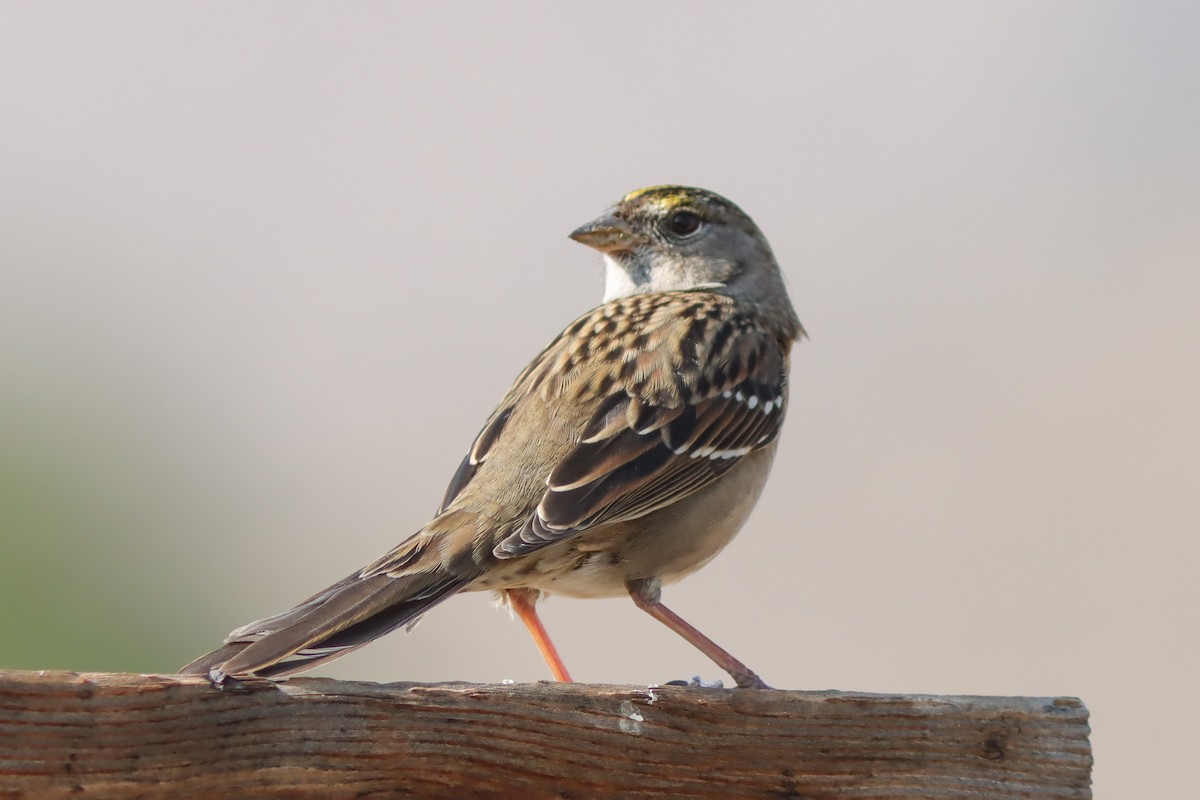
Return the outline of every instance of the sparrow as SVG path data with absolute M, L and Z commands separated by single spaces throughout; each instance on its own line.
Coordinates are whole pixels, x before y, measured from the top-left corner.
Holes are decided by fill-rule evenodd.
M 544 594 L 590 599 L 623 595 L 699 649 L 744 688 L 766 688 L 759 675 L 661 603 L 661 587 L 703 567 L 729 543 L 748 518 L 768 478 L 788 402 L 789 353 L 794 342 L 804 336 L 771 247 L 752 219 L 732 202 L 705 189 L 671 185 L 635 190 L 569 237 L 602 253 L 605 270 L 604 302 L 572 322 L 528 364 L 488 418 L 449 483 L 440 507 L 429 523 L 381 557 L 289 610 L 236 628 L 221 646 L 181 668 L 183 674 L 205 674 L 218 685 L 227 677 L 277 678 L 313 668 L 401 627 L 411 628 L 425 612 L 460 591 L 497 592 L 527 627 L 555 679 L 569 682 L 569 673 L 540 621 L 535 605 Z

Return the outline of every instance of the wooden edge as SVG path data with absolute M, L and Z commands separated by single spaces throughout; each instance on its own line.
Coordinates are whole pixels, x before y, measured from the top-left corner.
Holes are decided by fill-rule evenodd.
M 267 796 L 306 797 L 764 797 L 1091 798 L 1088 710 L 1077 698 L 896 695 L 833 691 L 731 690 L 574 684 L 367 683 L 310 678 L 277 683 L 256 680 L 216 690 L 205 678 L 173 675 L 0 671 L 0 797 L 63 797 L 83 791 L 91 798 Z

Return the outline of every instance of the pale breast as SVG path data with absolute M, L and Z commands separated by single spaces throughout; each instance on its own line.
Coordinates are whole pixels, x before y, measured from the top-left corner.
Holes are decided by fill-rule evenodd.
M 596 598 L 623 596 L 629 580 L 659 577 L 666 583 L 676 581 L 703 567 L 730 542 L 746 522 L 766 482 L 776 448 L 774 443 L 742 460 L 707 491 L 700 492 L 642 518 L 585 531 L 568 540 L 547 547 L 528 556 L 500 562 L 468 588 L 474 590 L 526 587 L 569 597 Z

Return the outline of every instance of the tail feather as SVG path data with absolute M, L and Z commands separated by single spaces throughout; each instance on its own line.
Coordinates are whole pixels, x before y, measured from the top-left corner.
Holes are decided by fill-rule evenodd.
M 476 575 L 451 573 L 437 560 L 412 558 L 399 573 L 359 571 L 318 593 L 294 608 L 238 628 L 229 635 L 223 646 L 194 660 L 180 670 L 180 674 L 212 674 L 214 670 L 222 675 L 241 676 L 278 677 L 306 670 L 351 651 L 402 626 L 414 624 L 419 617 L 435 605 L 465 587 Z

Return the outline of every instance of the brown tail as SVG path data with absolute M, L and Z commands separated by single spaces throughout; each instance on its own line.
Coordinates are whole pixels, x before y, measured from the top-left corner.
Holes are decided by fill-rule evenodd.
M 290 610 L 244 626 L 232 632 L 221 647 L 192 661 L 180 670 L 181 674 L 209 674 L 216 680 L 229 676 L 277 677 L 303 671 L 340 656 L 402 626 L 412 626 L 425 611 L 465 587 L 475 576 L 474 571 L 450 572 L 436 556 L 438 547 L 428 548 L 432 538 L 424 531 L 364 570 L 356 572 Z

